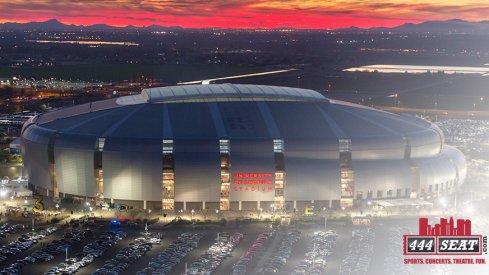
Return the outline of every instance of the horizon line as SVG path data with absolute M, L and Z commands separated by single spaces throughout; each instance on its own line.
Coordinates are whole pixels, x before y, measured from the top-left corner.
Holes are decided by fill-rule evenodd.
M 215 26 L 211 27 L 183 27 L 179 25 L 159 25 L 155 24 L 147 25 L 111 25 L 104 23 L 95 23 L 87 25 L 81 24 L 75 24 L 65 23 L 60 20 L 56 18 L 52 18 L 44 21 L 32 21 L 24 22 L 8 21 L 0 23 L 0 25 L 11 24 L 20 24 L 41 23 L 45 23 L 51 21 L 56 21 L 63 25 L 77 27 L 90 27 L 98 25 L 104 25 L 108 27 L 119 28 L 126 28 L 130 27 L 139 28 L 146 28 L 154 26 L 158 27 L 167 28 L 196 29 L 210 29 L 247 30 L 280 30 L 284 29 L 299 30 L 320 30 L 331 31 L 345 29 L 349 29 L 356 28 L 362 30 L 367 30 L 381 28 L 392 29 L 408 24 L 417 25 L 429 22 L 445 22 L 456 21 L 468 23 L 488 23 L 489 20 L 473 21 L 469 21 L 462 19 L 455 18 L 444 20 L 429 20 L 423 21 L 416 23 L 410 22 L 406 22 L 392 27 L 380 26 L 374 26 L 365 28 L 363 27 L 358 27 L 353 25 L 348 27 L 336 28 L 314 28 L 312 27 L 306 28 L 287 26 L 269 28 L 271 27 L 221 27 Z

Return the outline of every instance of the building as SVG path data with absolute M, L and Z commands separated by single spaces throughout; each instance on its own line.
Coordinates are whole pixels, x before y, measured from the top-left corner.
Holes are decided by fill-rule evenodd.
M 302 209 L 313 202 L 316 207 L 349 207 L 357 201 L 390 198 L 421 198 L 448 192 L 465 181 L 466 166 L 463 154 L 455 148 L 445 145 L 441 130 L 429 122 L 415 117 L 394 114 L 354 104 L 329 99 L 312 90 L 267 86 L 221 84 L 217 85 L 194 85 L 144 89 L 140 95 L 127 96 L 65 108 L 36 116 L 25 124 L 22 131 L 22 150 L 29 181 L 38 191 L 49 196 L 99 197 L 117 203 L 129 203 L 141 208 L 242 210 L 249 209 Z

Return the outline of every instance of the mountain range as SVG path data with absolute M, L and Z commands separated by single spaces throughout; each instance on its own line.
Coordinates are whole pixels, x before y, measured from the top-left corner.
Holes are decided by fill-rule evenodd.
M 353 27 L 331 30 L 340 33 L 377 33 L 384 32 L 407 33 L 424 33 L 447 34 L 489 34 L 489 21 L 471 22 L 458 19 L 452 19 L 444 21 L 428 21 L 416 24 L 412 23 L 406 23 L 402 25 L 390 28 L 386 27 L 364 28 Z M 102 24 L 97 24 L 85 26 L 69 24 L 64 24 L 56 19 L 52 19 L 41 22 L 17 23 L 8 22 L 0 24 L 0 30 L 20 31 L 29 30 L 55 31 L 84 30 L 130 30 L 153 31 L 181 30 L 184 28 L 177 26 L 166 26 L 154 25 L 142 27 L 132 26 L 119 27 Z

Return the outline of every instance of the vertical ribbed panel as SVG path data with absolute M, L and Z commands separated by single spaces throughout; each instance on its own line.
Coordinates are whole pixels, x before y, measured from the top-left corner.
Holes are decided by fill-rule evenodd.
M 60 192 L 81 196 L 85 196 L 94 197 L 96 192 L 95 187 L 93 160 L 93 151 L 87 150 L 81 150 L 61 148 L 55 148 L 54 151 L 56 163 L 56 171 L 58 187 Z
M 29 182 L 34 185 L 42 187 L 46 189 L 51 189 L 50 176 L 48 164 L 47 144 L 42 144 L 34 142 L 29 141 L 24 138 L 23 142 L 25 150 L 23 156 L 25 160 L 25 168 L 29 177 Z
M 397 189 L 402 189 L 403 196 L 405 188 L 412 188 L 412 184 L 413 180 L 411 175 L 409 163 L 404 160 L 369 160 L 367 161 L 354 159 L 352 163 L 352 167 L 355 172 L 355 192 L 354 196 L 356 197 L 357 192 L 362 192 L 364 198 L 366 198 L 368 191 L 373 191 L 373 196 L 376 197 L 378 191 L 383 191 L 383 197 L 387 199 L 387 191 L 392 190 L 395 197 Z
M 220 165 L 219 140 L 196 140 L 192 141 L 178 140 L 174 140 L 175 156 L 175 201 L 211 201 L 216 202 L 220 200 Z
M 104 196 L 108 198 L 112 198 L 132 200 L 138 200 L 161 201 L 162 197 L 161 190 L 161 182 L 162 178 L 161 169 L 162 165 L 161 148 L 161 140 L 149 140 L 139 143 L 134 143 L 134 141 L 125 139 L 111 139 L 107 138 L 105 143 L 103 160 L 104 178 Z
M 337 147 L 330 146 L 332 142 L 326 142 L 302 140 L 286 140 L 285 162 L 287 182 L 285 196 L 285 201 L 298 200 L 336 200 L 340 198 L 340 168 Z

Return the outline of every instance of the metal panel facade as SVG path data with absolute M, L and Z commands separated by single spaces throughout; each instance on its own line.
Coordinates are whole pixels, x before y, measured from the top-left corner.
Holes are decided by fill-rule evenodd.
M 197 202 L 206 201 L 219 201 L 220 197 L 220 167 L 219 140 L 174 140 L 175 158 L 175 201 L 182 201 Z
M 338 147 L 337 139 L 335 146 L 329 146 L 330 142 L 315 140 L 285 140 L 285 166 L 286 176 L 285 201 L 298 200 L 331 200 L 340 198 L 340 169 Z
M 96 192 L 95 189 L 94 166 L 93 159 L 93 150 L 83 150 L 71 149 L 59 147 L 55 147 L 54 149 L 57 181 L 59 190 L 59 192 L 75 195 L 94 197 Z
M 355 176 L 355 186 L 354 193 L 361 192 L 366 199 L 368 191 L 372 191 L 375 198 L 378 190 L 383 192 L 383 197 L 387 197 L 387 192 L 392 189 L 394 197 L 397 189 L 402 189 L 402 194 L 405 195 L 405 188 L 412 188 L 412 179 L 409 164 L 403 160 L 379 160 L 375 161 L 357 160 L 353 159 L 352 166 Z
M 131 200 L 142 200 L 159 201 L 162 197 L 162 165 L 161 140 L 148 140 L 136 142 L 126 139 L 106 139 L 103 155 L 104 185 L 104 197 Z
M 47 144 L 38 143 L 23 139 L 24 148 L 23 155 L 24 159 L 28 159 L 27 160 L 24 165 L 31 184 L 47 189 L 51 188 L 49 171 L 48 164 Z

